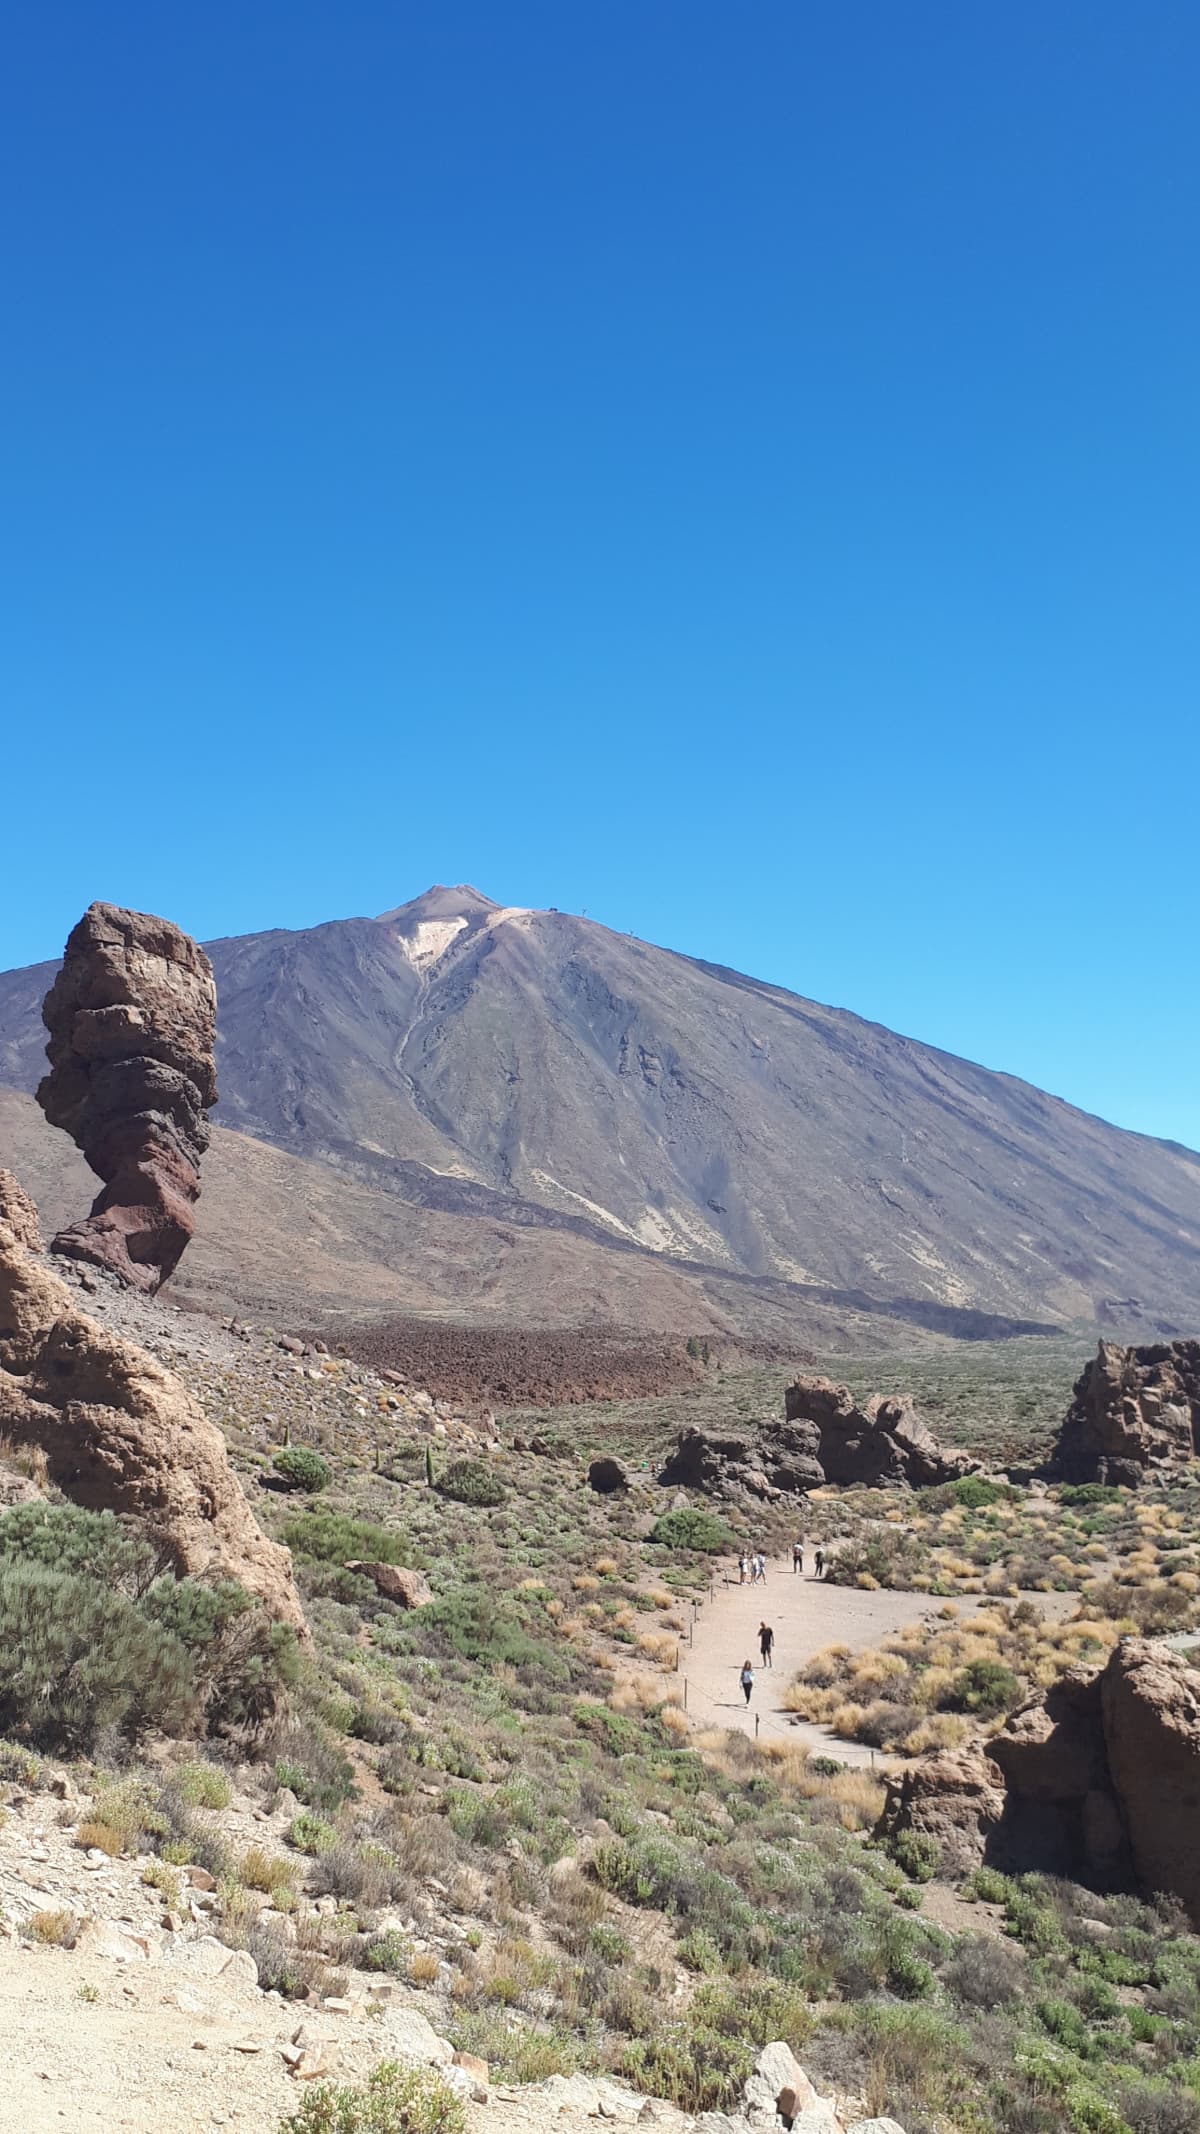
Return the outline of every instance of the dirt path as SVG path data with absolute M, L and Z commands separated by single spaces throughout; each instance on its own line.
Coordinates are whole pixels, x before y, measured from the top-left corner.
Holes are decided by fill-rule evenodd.
M 823 1727 L 795 1721 L 782 1707 L 782 1694 L 795 1671 L 827 1645 L 838 1642 L 856 1652 L 873 1646 L 913 1621 L 934 1616 L 945 1602 L 925 1594 L 881 1590 L 872 1592 L 816 1581 L 809 1568 L 803 1577 L 793 1573 L 789 1557 L 769 1560 L 766 1585 L 726 1583 L 727 1566 L 717 1573 L 712 1597 L 697 1611 L 690 1645 L 684 1643 L 680 1671 L 687 1684 L 687 1709 L 697 1725 L 716 1724 L 753 1734 L 773 1734 L 858 1767 L 880 1766 L 887 1760 L 863 1744 L 840 1739 Z M 1076 1594 L 1049 1593 L 1028 1595 L 1047 1616 L 1058 1619 L 1075 1605 Z M 764 1619 L 775 1631 L 772 1669 L 760 1665 L 758 1631 Z M 756 1682 L 747 1708 L 738 1677 L 747 1656 L 753 1660 Z M 966 1596 L 957 1604 L 966 1611 L 983 1596 Z
M 766 1585 L 724 1583 L 724 1572 L 718 1574 L 712 1598 L 696 1613 L 692 1644 L 681 1653 L 681 1672 L 687 1684 L 688 1711 L 697 1724 L 715 1724 L 752 1734 L 774 1734 L 836 1758 L 844 1764 L 867 1767 L 882 1760 L 865 1745 L 839 1739 L 823 1727 L 797 1722 L 782 1708 L 782 1694 L 795 1671 L 823 1647 L 838 1641 L 857 1651 L 871 1646 L 913 1621 L 935 1613 L 942 1603 L 925 1594 L 863 1591 L 816 1581 L 809 1568 L 803 1577 L 793 1573 L 789 1558 L 769 1560 Z M 760 1665 L 758 1631 L 764 1619 L 776 1632 L 771 1669 Z M 738 1678 L 745 1658 L 753 1659 L 756 1682 L 748 1708 Z

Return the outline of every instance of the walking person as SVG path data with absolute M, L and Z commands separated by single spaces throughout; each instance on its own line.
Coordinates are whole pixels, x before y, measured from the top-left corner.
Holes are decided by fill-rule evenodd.
M 804 1546 L 802 1542 L 798 1541 L 793 1544 L 792 1554 L 794 1574 L 803 1575 L 804 1565 Z
M 762 1664 L 769 1668 L 774 1666 L 772 1657 L 774 1638 L 773 1628 L 765 1622 L 760 1623 L 759 1640 Z
M 742 1667 L 739 1678 L 744 1694 L 746 1706 L 749 1706 L 754 1684 L 754 1672 L 751 1660 L 747 1658 Z
M 815 1552 L 815 1575 L 818 1580 L 823 1579 L 825 1560 L 823 1548 L 818 1546 Z
M 739 1578 L 739 1584 L 743 1585 L 746 1583 L 747 1559 L 744 1552 L 739 1558 L 738 1564 Z

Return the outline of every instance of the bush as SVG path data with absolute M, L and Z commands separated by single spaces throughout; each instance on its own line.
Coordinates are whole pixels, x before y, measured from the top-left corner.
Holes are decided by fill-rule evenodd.
M 734 1547 L 734 1537 L 725 1522 L 711 1512 L 696 1506 L 671 1511 L 659 1517 L 649 1536 L 649 1541 L 663 1546 L 706 1553 L 722 1553 Z
M 752 2052 L 741 2040 L 698 2024 L 681 2023 L 662 2027 L 654 2038 L 630 2040 L 621 2054 L 618 2070 L 640 2089 L 666 2099 L 688 2114 L 724 2110 L 738 2100 L 755 2063 Z
M 283 1540 L 295 1553 L 313 1560 L 341 1565 L 352 1560 L 391 1563 L 404 1562 L 415 1568 L 423 1567 L 414 1561 L 414 1552 L 396 1532 L 371 1522 L 328 1510 L 312 1510 L 290 1520 L 283 1529 Z
M 145 1541 L 127 1532 L 111 1512 L 94 1513 L 72 1505 L 29 1504 L 13 1508 L 0 1516 L 0 1568 L 7 1563 L 38 1564 L 49 1570 L 83 1576 L 136 1602 L 162 1573 L 166 1561 Z
M 441 2076 L 429 2070 L 402 2068 L 397 2062 L 380 2062 L 363 2087 L 321 2084 L 308 2093 L 298 2111 L 279 2122 L 279 2134 L 465 2134 L 466 2120 L 464 2105 Z
M 506 1498 L 505 1486 L 485 1462 L 461 1459 L 451 1463 L 437 1486 L 443 1495 L 455 1501 L 478 1507 L 491 1507 L 500 1505 Z
M 142 1615 L 122 1592 L 34 1563 L 10 1563 L 0 1570 L 0 1731 L 19 1730 L 37 1745 L 69 1751 L 91 1751 L 102 1732 L 111 1731 L 132 1742 L 150 1726 L 169 1733 L 183 1730 L 195 1700 L 194 1676 L 189 1654 L 176 1637 Z
M 284 1690 L 297 1682 L 299 1671 L 299 1646 L 291 1626 L 272 1620 L 241 1584 L 231 1578 L 209 1587 L 194 1579 L 160 1578 L 146 1595 L 142 1611 L 178 1639 L 191 1656 L 196 1689 L 210 1729 L 260 1725 L 274 1713 Z
M 924 1883 L 933 1880 L 940 1863 L 941 1847 L 931 1835 L 914 1831 L 903 1831 L 891 1841 L 888 1849 L 897 1866 L 914 1882 Z
M 1022 1694 L 1022 1684 L 1014 1673 L 1000 1661 L 981 1658 L 972 1661 L 957 1674 L 941 1702 L 941 1708 L 974 1713 L 982 1717 L 994 1716 L 1015 1706 Z
M 319 1454 L 309 1448 L 297 1446 L 287 1446 L 273 1456 L 273 1468 L 289 1490 L 314 1495 L 324 1491 L 331 1481 L 331 1470 Z
M 212 1765 L 199 1760 L 183 1764 L 175 1774 L 174 1782 L 181 1799 L 189 1805 L 218 1810 L 227 1807 L 233 1793 L 228 1775 Z
M 293 1819 L 287 1833 L 287 1839 L 296 1849 L 315 1856 L 332 1849 L 337 1842 L 336 1829 L 322 1818 L 307 1812 L 302 1812 Z

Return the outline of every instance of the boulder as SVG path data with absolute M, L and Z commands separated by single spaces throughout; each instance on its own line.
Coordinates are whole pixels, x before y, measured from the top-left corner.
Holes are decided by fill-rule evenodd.
M 875 1834 L 887 1843 L 909 1832 L 934 1840 L 939 1848 L 941 1872 L 951 1879 L 961 1878 L 981 1864 L 1004 1813 L 1005 1798 L 1000 1771 L 982 1748 L 943 1750 L 914 1761 L 888 1779 L 885 1805 Z
M 598 1493 L 608 1494 L 626 1491 L 630 1486 L 631 1478 L 623 1461 L 614 1456 L 600 1456 L 591 1462 L 588 1472 L 588 1481 L 591 1488 Z
M 16 1230 L 0 1224 L 0 1436 L 16 1447 L 40 1447 L 50 1479 L 76 1504 L 133 1518 L 150 1531 L 178 1575 L 238 1579 L 276 1617 L 307 1636 L 288 1551 L 267 1538 L 258 1526 L 229 1460 L 224 1437 L 177 1378 L 147 1353 L 76 1310 L 62 1279 L 20 1241 Z
M 5 1232 L 30 1252 L 40 1253 L 44 1248 L 37 1209 L 31 1197 L 11 1172 L 0 1168 L 0 1231 Z
M 43 1005 L 50 1070 L 36 1092 L 49 1123 L 68 1132 L 104 1185 L 88 1216 L 54 1238 L 53 1251 L 106 1268 L 130 1286 L 153 1293 L 174 1270 L 194 1231 L 194 1207 L 200 1192 L 200 1159 L 209 1142 L 207 1114 L 216 1101 L 215 1052 L 216 992 L 209 958 L 192 939 L 169 921 L 97 902 L 69 935 L 62 965 Z
M 789 2126 L 800 2114 L 814 2109 L 822 2103 L 809 2079 L 785 2041 L 772 2041 L 761 2050 L 743 2093 L 743 2111 L 749 2123 L 777 2127 L 781 2123 Z
M 663 1485 L 695 1489 L 708 1494 L 743 1494 L 768 1501 L 782 1494 L 801 1494 L 824 1483 L 825 1477 L 816 1455 L 817 1432 L 779 1419 L 768 1419 L 759 1424 L 754 1435 L 717 1436 L 690 1426 L 681 1433 L 659 1476 Z
M 1097 1354 L 1078 1379 L 1051 1463 L 1053 1473 L 1066 1482 L 1136 1486 L 1148 1470 L 1188 1464 L 1200 1449 L 1200 1340 L 1181 1340 L 1132 1348 L 1101 1340 Z
M 381 1595 L 404 1609 L 416 1609 L 430 1604 L 434 1599 L 433 1591 L 422 1573 L 405 1567 L 378 1562 L 351 1560 L 343 1566 L 346 1570 L 366 1576 L 373 1581 Z

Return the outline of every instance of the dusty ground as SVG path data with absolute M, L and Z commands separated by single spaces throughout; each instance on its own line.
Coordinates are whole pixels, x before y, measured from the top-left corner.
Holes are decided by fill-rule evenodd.
M 712 1597 L 697 1611 L 690 1641 L 681 1652 L 681 1673 L 687 1684 L 688 1711 L 698 1724 L 718 1724 L 747 1733 L 774 1734 L 855 1767 L 883 1766 L 889 1760 L 863 1744 L 842 1739 L 821 1727 L 796 1720 L 782 1708 L 782 1695 L 792 1675 L 819 1651 L 836 1641 L 857 1652 L 874 1646 L 911 1622 L 936 1615 L 945 1604 L 926 1595 L 885 1590 L 868 1591 L 816 1581 L 809 1552 L 804 1576 L 793 1574 L 790 1558 L 769 1558 L 766 1585 L 741 1585 L 725 1565 L 715 1578 Z M 1072 1611 L 1078 1597 L 1071 1592 L 1027 1595 L 1049 1617 L 1056 1620 Z M 761 1666 L 757 1633 L 764 1620 L 775 1630 L 772 1668 Z M 754 1662 L 755 1684 L 748 1708 L 738 1678 L 746 1657 Z

